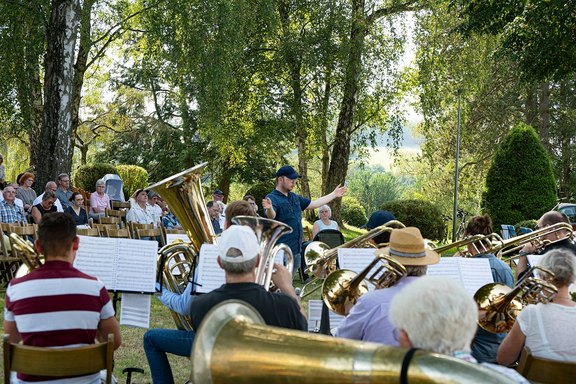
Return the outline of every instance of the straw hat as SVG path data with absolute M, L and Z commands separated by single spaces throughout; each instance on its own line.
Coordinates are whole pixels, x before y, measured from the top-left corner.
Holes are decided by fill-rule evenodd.
M 426 249 L 424 240 L 418 228 L 414 227 L 405 227 L 407 228 L 395 229 L 391 231 L 389 246 L 380 249 L 375 252 L 377 256 L 382 254 L 391 256 L 405 266 L 417 266 L 435 264 L 439 263 L 440 259 L 439 254 L 432 250 Z

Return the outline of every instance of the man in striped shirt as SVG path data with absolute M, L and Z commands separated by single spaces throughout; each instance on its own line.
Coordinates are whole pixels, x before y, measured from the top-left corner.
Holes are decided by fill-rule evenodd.
M 77 270 L 72 266 L 80 240 L 76 235 L 76 225 L 71 216 L 64 213 L 52 213 L 44 216 L 38 230 L 38 239 L 35 244 L 37 251 L 45 255 L 45 264 L 23 277 L 11 281 L 6 293 L 6 304 L 4 316 L 4 332 L 9 335 L 11 343 L 21 341 L 26 345 L 45 347 L 71 347 L 92 344 L 97 340 L 105 342 L 108 334 L 114 334 L 115 348 L 121 345 L 121 336 L 110 298 L 102 282 Z M 28 382 L 89 383 L 98 383 L 101 375 L 97 372 L 88 376 L 54 379 L 19 374 L 18 378 L 24 382 Z

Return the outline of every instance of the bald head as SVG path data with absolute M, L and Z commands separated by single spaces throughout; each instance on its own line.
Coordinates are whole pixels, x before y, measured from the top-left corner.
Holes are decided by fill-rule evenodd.
M 558 223 L 562 223 L 562 222 L 570 224 L 570 221 L 568 217 L 564 214 L 558 211 L 549 211 L 542 215 L 538 223 L 538 225 L 540 228 L 552 225 Z
M 55 182 L 53 181 L 48 181 L 45 186 L 45 191 L 51 191 L 56 192 L 57 188 L 57 186 Z

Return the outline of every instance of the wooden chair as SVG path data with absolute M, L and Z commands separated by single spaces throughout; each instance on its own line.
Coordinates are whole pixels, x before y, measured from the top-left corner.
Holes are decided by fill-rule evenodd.
M 90 374 L 106 369 L 106 383 L 110 384 L 112 380 L 114 344 L 114 336 L 110 334 L 107 342 L 87 346 L 68 348 L 49 348 L 26 346 L 9 342 L 8 336 L 4 334 L 3 347 L 4 371 L 4 383 L 10 383 L 10 371 L 33 375 L 58 377 L 63 376 L 77 376 Z
M 114 229 L 110 228 L 106 228 L 105 231 L 106 237 L 115 238 L 131 238 L 131 234 L 129 229 L 128 228 Z
M 14 253 L 12 251 L 9 238 L 7 236 L 5 240 L 4 238 L 0 238 L 0 288 L 6 288 L 11 279 L 13 278 L 21 263 L 20 257 Z M 20 226 L 20 223 L 16 222 L 14 223 L 0 223 L 0 227 L 3 235 L 8 236 L 9 235 L 11 226 Z
M 116 224 L 101 224 L 95 223 L 91 225 L 93 226 L 91 227 L 96 228 L 100 231 L 100 236 L 105 237 L 106 235 L 106 228 L 113 229 L 118 229 L 118 225 Z
M 169 229 L 162 227 L 164 230 L 165 234 L 186 234 L 186 231 L 183 229 Z
M 136 230 L 139 229 L 152 229 L 154 228 L 153 224 L 142 224 L 135 222 L 128 222 L 128 226 L 131 232 L 133 238 L 137 239 Z
M 94 237 L 100 237 L 100 230 L 97 228 L 78 228 L 77 231 L 77 235 L 89 236 Z
M 564 362 L 535 357 L 531 353 L 529 348 L 525 347 L 521 354 L 517 370 L 520 374 L 533 383 L 551 383 L 576 384 L 576 363 Z
M 111 200 L 111 205 L 112 209 L 123 209 L 121 208 L 127 209 L 125 208 L 129 209 L 130 207 L 130 202 L 128 201 L 124 202 L 113 200 L 112 202 Z
M 118 226 L 120 225 L 120 221 L 121 221 L 119 217 L 108 217 L 104 216 L 98 218 L 98 223 L 101 224 L 114 224 Z
M 37 240 L 37 224 L 25 224 L 23 225 L 10 225 L 8 231 L 11 233 L 15 233 L 22 237 L 24 237 L 31 236 L 34 241 Z
M 137 228 L 135 231 L 135 238 L 138 239 L 146 238 L 150 238 L 150 240 L 158 240 L 159 242 L 159 246 L 161 247 L 165 245 L 165 239 L 161 228 L 154 228 L 150 229 L 146 228 L 146 229 Z
M 127 223 L 126 219 L 127 211 L 125 210 L 105 209 L 105 213 L 106 217 L 114 217 L 118 219 L 122 227 L 127 227 Z

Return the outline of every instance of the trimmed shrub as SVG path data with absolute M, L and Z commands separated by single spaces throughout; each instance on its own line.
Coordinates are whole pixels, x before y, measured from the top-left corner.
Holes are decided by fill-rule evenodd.
M 140 188 L 145 188 L 148 184 L 148 172 L 143 168 L 139 166 L 133 165 L 117 165 L 117 173 L 121 178 L 123 182 L 123 191 L 125 199 L 128 200 L 131 195 L 135 191 Z
M 386 203 L 380 208 L 389 211 L 393 213 L 397 220 L 401 221 L 404 225 L 418 227 L 421 233 L 424 238 L 432 240 L 442 240 L 445 236 L 445 223 L 442 217 L 442 213 L 439 207 L 429 201 L 415 200 L 398 200 Z
M 530 219 L 537 219 L 556 204 L 556 184 L 550 159 L 535 130 L 529 126 L 520 122 L 509 134 L 497 150 L 487 175 L 485 192 L 483 198 L 483 208 L 491 216 L 495 228 L 500 228 L 500 224 L 511 224 Z
M 86 191 L 91 192 L 95 191 L 95 187 L 96 181 L 102 178 L 107 174 L 118 174 L 117 169 L 114 165 L 105 163 L 97 163 L 93 164 L 85 165 L 79 167 L 74 173 L 73 178 L 73 186 L 82 189 Z
M 359 227 L 363 225 L 367 222 L 367 218 L 365 210 L 363 206 L 359 202 L 356 198 L 349 196 L 345 196 L 342 198 L 341 213 L 342 220 L 350 225 L 354 226 Z
M 532 219 L 530 220 L 525 220 L 515 224 L 515 230 L 518 236 L 519 235 L 521 234 L 520 230 L 520 226 L 521 227 L 529 228 L 533 230 L 535 229 L 537 224 L 537 220 Z

